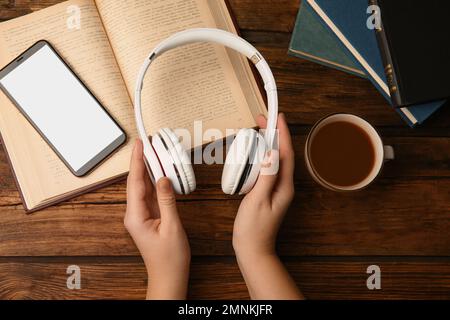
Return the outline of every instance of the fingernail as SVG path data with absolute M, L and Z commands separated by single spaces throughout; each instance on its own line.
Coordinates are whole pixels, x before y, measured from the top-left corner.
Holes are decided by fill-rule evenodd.
M 266 154 L 266 155 L 261 165 L 263 167 L 261 168 L 266 168 L 271 166 L 272 162 L 272 153 L 270 149 Z
M 158 190 L 161 192 L 166 193 L 170 193 L 172 190 L 172 186 L 170 180 L 167 178 L 162 178 L 158 183 Z

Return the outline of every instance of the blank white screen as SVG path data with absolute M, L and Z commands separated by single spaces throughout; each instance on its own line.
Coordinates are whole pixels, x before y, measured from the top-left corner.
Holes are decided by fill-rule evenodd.
M 44 46 L 2 79 L 1 83 L 48 140 L 58 151 L 74 171 L 78 171 L 103 150 L 123 134 L 120 129 L 99 104 L 87 91 L 78 80 L 48 46 Z

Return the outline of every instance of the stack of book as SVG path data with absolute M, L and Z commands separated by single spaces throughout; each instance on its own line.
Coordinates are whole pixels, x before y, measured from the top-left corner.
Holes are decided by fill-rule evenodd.
M 440 61 L 438 56 L 448 51 L 448 45 L 437 41 L 439 48 L 428 47 L 420 51 L 420 46 L 409 39 L 413 35 L 419 41 L 432 43 L 428 34 L 420 34 L 421 26 L 416 26 L 416 33 L 403 35 L 401 28 L 412 30 L 412 26 L 403 26 L 400 18 L 403 14 L 405 20 L 416 14 L 420 14 L 420 7 L 409 6 L 407 1 L 399 0 L 405 5 L 401 8 L 382 7 L 384 1 L 352 0 L 302 0 L 289 50 L 290 55 L 300 57 L 368 79 L 387 100 L 394 110 L 412 127 L 424 122 L 447 102 L 449 90 L 448 80 L 441 84 L 440 78 L 429 79 L 423 72 L 434 73 L 447 71 L 448 63 Z M 436 64 L 420 70 L 412 70 L 411 64 L 421 65 L 424 61 Z M 431 21 L 440 9 L 435 7 L 423 18 Z M 394 13 L 395 19 L 389 20 L 390 13 Z M 431 85 L 429 81 L 435 81 L 436 85 Z M 370 22 L 374 22 L 374 28 L 371 28 Z M 440 31 L 445 33 L 448 28 L 444 26 L 445 29 Z M 400 91 L 405 99 L 400 99 Z M 419 60 L 428 55 L 425 60 Z M 416 89 L 420 82 L 420 89 Z M 376 28 L 376 22 L 380 23 Z

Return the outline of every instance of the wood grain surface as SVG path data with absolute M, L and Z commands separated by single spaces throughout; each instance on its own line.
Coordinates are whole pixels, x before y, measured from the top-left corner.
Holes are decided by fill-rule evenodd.
M 287 50 L 299 4 L 299 0 L 229 0 L 243 36 L 259 49 L 272 67 L 279 87 L 280 109 L 287 115 L 294 141 L 296 156 L 296 196 L 279 236 L 278 250 L 306 297 L 312 299 L 450 299 L 450 109 L 448 105 L 421 127 L 413 129 L 408 128 L 368 81 L 300 59 L 287 56 Z M 144 297 L 147 279 L 145 270 L 134 244 L 122 225 L 126 202 L 126 190 L 124 181 L 31 215 L 25 214 L 3 150 L 0 154 L 0 299 L 140 299 Z M 233 220 L 241 198 L 222 195 L 220 188 L 221 166 L 195 166 L 199 189 L 191 196 L 179 197 L 179 210 L 190 239 L 193 256 L 189 298 L 235 299 L 248 298 L 247 290 L 237 267 L 231 244 Z M 386 164 L 379 179 L 368 188 L 358 193 L 340 194 L 324 190 L 313 182 L 306 171 L 303 154 L 305 138 L 312 125 L 323 116 L 336 112 L 348 112 L 362 116 L 377 127 L 385 142 L 395 148 L 396 160 Z M 0 0 L 0 21 L 11 19 L 59 2 L 55 0 Z M 66 267 L 72 264 L 80 265 L 82 273 L 82 289 L 73 291 L 66 288 Z M 382 271 L 382 290 L 372 292 L 366 288 L 367 266 L 378 264 Z
M 307 297 L 313 299 L 447 299 L 450 288 L 450 259 L 427 259 L 421 260 L 404 258 L 399 261 L 377 257 L 344 259 L 334 258 L 317 259 L 313 258 L 299 259 L 285 258 L 284 263 Z M 0 275 L 2 279 L 0 286 L 3 298 L 10 299 L 144 299 L 147 284 L 146 271 L 139 257 L 112 258 L 108 257 L 92 258 L 60 257 L 62 258 L 28 258 L 0 259 Z M 213 258 L 205 257 L 195 257 L 192 261 L 189 291 L 189 299 L 249 299 L 248 293 L 234 257 Z M 366 286 L 366 266 L 376 263 L 383 271 L 381 284 L 382 290 L 368 290 Z M 66 284 L 66 267 L 74 263 L 82 269 L 81 290 L 68 290 Z

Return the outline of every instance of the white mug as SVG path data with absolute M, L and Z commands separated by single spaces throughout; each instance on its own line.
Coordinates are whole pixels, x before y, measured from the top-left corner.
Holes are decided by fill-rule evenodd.
M 372 183 L 380 173 L 384 163 L 384 162 L 395 159 L 393 147 L 384 145 L 380 136 L 373 126 L 363 119 L 357 116 L 349 114 L 340 113 L 325 117 L 314 125 L 307 139 L 305 149 L 305 159 L 307 168 L 314 180 L 322 186 L 333 191 L 354 191 L 363 189 Z M 336 122 L 347 122 L 357 126 L 364 131 L 368 135 L 375 150 L 375 163 L 369 175 L 363 180 L 355 185 L 347 186 L 339 186 L 331 184 L 325 180 L 317 173 L 312 164 L 310 153 L 311 144 L 317 132 L 324 126 Z

